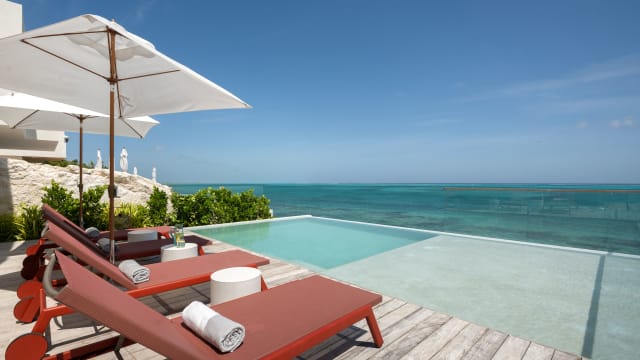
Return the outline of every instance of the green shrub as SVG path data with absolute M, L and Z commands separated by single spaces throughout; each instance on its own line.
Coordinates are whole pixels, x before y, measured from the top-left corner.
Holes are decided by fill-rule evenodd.
M 128 217 L 129 228 L 130 227 L 136 228 L 150 226 L 153 225 L 149 223 L 148 214 L 148 208 L 141 204 L 126 203 L 122 203 L 116 210 L 115 215 L 121 217 Z
M 102 185 L 89 189 L 83 193 L 83 215 L 84 227 L 95 227 L 99 229 L 106 229 L 108 226 L 108 203 L 101 203 L 100 200 L 108 186 Z
M 17 240 L 28 240 L 39 239 L 44 225 L 44 221 L 41 208 L 35 204 L 31 206 L 24 206 L 16 217 L 14 222 L 17 232 L 15 238 Z
M 147 203 L 147 207 L 148 211 L 147 216 L 149 225 L 154 226 L 163 225 L 167 223 L 167 212 L 168 198 L 167 194 L 163 191 L 154 186 L 153 191 Z
M 216 190 L 211 188 L 203 189 L 192 195 L 182 195 L 173 193 L 171 198 L 174 210 L 175 222 L 182 223 L 186 226 L 192 226 L 262 219 L 270 218 L 269 205 L 269 201 L 265 196 L 258 197 L 254 195 L 252 189 L 241 193 L 234 193 L 227 189 L 222 187 Z
M 17 229 L 15 225 L 15 216 L 10 213 L 5 214 L 0 214 L 0 242 L 14 241 L 17 234 Z
M 83 215 L 84 227 L 95 227 L 99 229 L 106 229 L 108 226 L 108 204 L 99 202 L 108 186 L 100 185 L 89 189 L 83 192 Z M 45 192 L 41 200 L 44 203 L 49 205 L 68 219 L 79 225 L 79 199 L 74 198 L 72 192 L 64 188 L 53 180 L 51 180 L 51 187 L 42 188 Z
M 51 182 L 51 187 L 46 187 L 42 189 L 46 192 L 45 193 L 42 198 L 42 203 L 50 205 L 53 208 L 68 219 L 76 223 L 77 224 L 79 220 L 78 216 L 79 212 L 79 200 L 74 198 L 71 191 L 67 190 L 53 180 Z

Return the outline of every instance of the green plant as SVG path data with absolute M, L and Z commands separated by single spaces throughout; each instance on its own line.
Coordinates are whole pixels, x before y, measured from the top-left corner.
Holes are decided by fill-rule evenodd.
M 147 216 L 149 224 L 153 226 L 156 226 L 165 224 L 167 220 L 167 212 L 168 198 L 167 194 L 163 191 L 154 186 L 152 193 L 147 203 L 147 207 L 148 211 Z
M 14 222 L 17 232 L 16 230 L 15 240 L 31 240 L 40 238 L 41 232 L 44 226 L 44 221 L 40 207 L 36 205 L 24 206 L 16 217 Z
M 17 235 L 17 229 L 15 225 L 15 216 L 11 213 L 4 214 L 0 214 L 0 242 L 4 242 L 11 241 L 15 240 L 15 236 Z
M 222 187 L 218 189 L 209 188 L 203 189 L 192 195 L 182 195 L 173 193 L 171 197 L 174 210 L 175 221 L 190 226 L 204 225 L 208 224 L 233 222 L 268 218 L 270 217 L 269 206 L 269 200 L 264 196 L 258 197 L 254 195 L 252 189 L 241 193 L 234 193 L 228 189 Z
M 43 189 L 45 193 L 42 198 L 42 203 L 47 204 L 69 219 L 75 222 L 78 222 L 79 206 L 79 200 L 74 198 L 71 191 L 67 190 L 53 180 L 51 182 L 51 187 L 44 187 Z
M 142 227 L 151 226 L 153 225 L 149 223 L 148 216 L 148 209 L 144 205 L 140 204 L 126 203 L 122 203 L 116 210 L 115 215 L 123 217 L 123 216 L 127 216 L 131 227 L 136 228 Z
M 99 229 L 106 229 L 108 226 L 108 204 L 99 202 L 108 186 L 102 185 L 89 189 L 85 192 L 83 192 L 83 219 L 85 228 L 88 227 L 95 227 Z

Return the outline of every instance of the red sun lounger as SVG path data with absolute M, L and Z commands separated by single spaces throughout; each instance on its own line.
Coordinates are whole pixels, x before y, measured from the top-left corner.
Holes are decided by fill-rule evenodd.
M 114 265 L 88 248 L 73 237 L 52 223 L 49 227 L 47 236 L 66 251 L 125 289 L 128 295 L 136 298 L 203 283 L 209 281 L 211 273 L 225 268 L 241 266 L 254 267 L 269 264 L 268 259 L 239 250 L 235 250 L 189 258 L 145 265 L 150 271 L 150 280 L 136 285 Z M 36 295 L 24 298 L 34 303 L 39 314 L 31 332 L 43 335 L 50 322 L 54 317 L 72 313 L 71 309 L 63 305 L 46 308 L 46 296 L 41 286 Z M 266 285 L 262 279 L 262 288 L 266 290 Z
M 125 242 L 121 242 L 116 245 L 116 260 L 132 259 L 160 255 L 162 246 L 171 244 L 172 240 L 168 238 L 169 226 L 161 226 L 152 228 L 146 228 L 158 231 L 158 241 Z M 96 245 L 96 240 L 89 237 L 84 230 L 45 203 L 42 208 L 43 216 L 49 223 L 53 223 L 63 229 L 90 248 L 103 257 L 108 258 L 109 254 Z M 30 280 L 42 273 L 44 266 L 42 258 L 44 250 L 57 246 L 53 243 L 42 237 L 35 245 L 30 246 L 27 250 L 27 256 L 23 262 L 23 268 L 20 275 L 27 280 Z M 184 241 L 199 244 L 199 251 L 203 253 L 201 247 L 212 243 L 208 240 L 194 236 L 187 236 Z M 115 240 L 126 241 L 128 232 L 140 229 L 129 229 L 115 231 Z M 108 232 L 102 232 L 100 236 L 108 238 Z
M 45 357 L 51 359 L 63 359 L 82 357 L 102 351 L 119 350 L 116 344 L 139 343 L 171 359 L 289 359 L 309 349 L 362 319 L 366 319 L 376 346 L 380 347 L 384 343 L 371 307 L 382 301 L 382 296 L 318 276 L 295 281 L 255 294 L 211 307 L 217 312 L 243 325 L 246 330 L 244 341 L 234 352 L 222 354 L 185 327 L 180 317 L 169 320 L 144 304 L 122 292 L 57 251 L 55 255 L 68 282 L 61 291 L 50 290 L 54 298 L 121 334 L 120 338 L 113 338 L 62 353 Z M 44 339 L 31 346 L 15 346 L 6 358 L 39 359 L 46 351 L 46 343 Z
M 20 285 L 18 292 L 19 301 L 14 307 L 14 315 L 18 321 L 27 323 L 35 320 L 37 316 L 38 305 L 29 299 L 36 296 L 41 287 L 40 282 L 41 276 L 44 269 L 44 253 L 46 249 L 61 246 L 55 242 L 42 238 L 35 244 L 27 249 L 27 256 L 24 260 L 21 275 L 27 280 Z M 125 242 L 116 244 L 116 260 L 134 259 L 160 255 L 162 246 L 171 244 L 172 240 L 167 238 L 168 226 L 153 228 L 158 231 L 159 239 L 153 241 Z M 104 251 L 86 234 L 84 230 L 45 203 L 42 208 L 44 218 L 51 224 L 55 224 L 96 254 L 106 259 L 110 258 L 109 253 Z M 209 240 L 203 239 L 196 236 L 186 236 L 184 241 L 198 244 L 198 250 L 200 255 L 204 254 L 203 246 L 211 244 Z M 120 230 L 120 237 L 126 239 L 126 230 Z M 164 233 L 164 238 L 159 236 Z

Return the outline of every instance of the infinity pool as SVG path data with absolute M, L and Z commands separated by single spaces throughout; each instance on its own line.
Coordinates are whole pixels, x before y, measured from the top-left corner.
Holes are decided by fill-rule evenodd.
M 327 270 L 426 239 L 435 235 L 426 232 L 403 228 L 386 227 L 306 216 L 273 221 L 252 222 L 240 225 L 194 228 L 196 233 L 286 261 L 297 263 L 319 271 Z
M 312 217 L 297 217 L 292 219 L 190 228 L 196 233 L 270 256 L 308 267 L 320 273 L 470 321 L 563 350 L 595 359 L 636 359 L 640 347 L 640 257 L 636 256 L 451 234 L 350 222 Z

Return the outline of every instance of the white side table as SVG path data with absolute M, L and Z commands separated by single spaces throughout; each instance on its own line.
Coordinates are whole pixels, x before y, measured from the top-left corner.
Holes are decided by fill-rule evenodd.
M 261 288 L 261 273 L 258 269 L 250 267 L 233 267 L 214 272 L 210 278 L 210 294 L 211 304 L 213 305 L 232 300 L 237 298 L 255 293 L 260 292 Z
M 163 262 L 181 259 L 187 258 L 194 257 L 198 256 L 198 245 L 195 243 L 185 243 L 185 246 L 179 248 L 172 244 L 166 245 L 161 247 L 161 262 Z
M 156 230 L 134 230 L 129 232 L 128 233 L 127 238 L 129 242 L 144 241 L 153 240 L 157 240 L 158 236 Z

